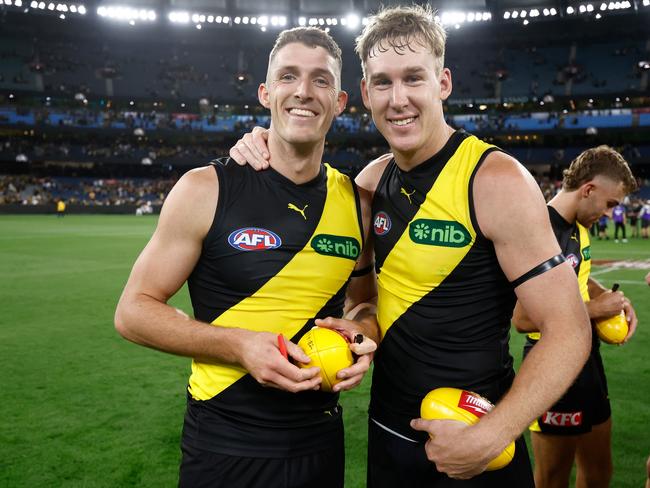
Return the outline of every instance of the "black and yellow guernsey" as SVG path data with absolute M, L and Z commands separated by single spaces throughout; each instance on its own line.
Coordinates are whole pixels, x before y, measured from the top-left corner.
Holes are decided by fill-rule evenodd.
M 577 222 L 571 223 L 565 220 L 556 209 L 549 205 L 547 207 L 552 228 L 559 245 L 565 258 L 572 266 L 577 276 L 581 296 L 584 302 L 588 302 L 590 298 L 588 288 L 588 284 L 591 268 L 591 253 L 589 232 L 586 228 Z M 527 333 L 527 343 L 524 349 L 533 345 L 541 338 L 540 332 Z M 597 334 L 592 334 L 592 349 L 591 354 L 599 354 L 600 343 Z M 541 432 L 537 418 L 530 426 L 530 431 Z
M 370 409 L 371 418 L 385 427 L 412 440 L 425 440 L 427 435 L 411 430 L 409 420 L 419 417 L 420 402 L 427 392 L 437 387 L 456 387 L 474 391 L 496 402 L 505 392 L 514 377 L 508 346 L 510 322 L 515 302 L 513 290 L 498 263 L 493 244 L 483 236 L 477 224 L 472 194 L 474 176 L 487 155 L 498 149 L 462 131 L 456 131 L 439 153 L 408 172 L 400 170 L 394 160 L 389 163 L 381 178 L 373 200 L 376 270 L 378 274 L 378 319 L 383 339 L 375 358 Z
M 589 232 L 585 227 L 576 222 L 572 224 L 568 222 L 550 205 L 548 205 L 549 218 L 555 235 L 563 254 L 568 262 L 572 265 L 577 276 L 581 296 L 584 302 L 589 301 L 588 282 L 591 269 L 591 254 Z M 540 339 L 540 334 L 536 332 L 528 334 L 528 338 L 534 341 Z
M 190 295 L 196 319 L 224 327 L 237 327 L 283 335 L 295 342 L 313 326 L 314 319 L 341 315 L 347 283 L 361 250 L 363 237 L 358 195 L 350 178 L 323 164 L 319 175 L 308 183 L 297 185 L 273 170 L 259 172 L 227 162 L 214 164 L 219 180 L 219 199 L 214 221 L 204 241 L 201 256 L 188 281 Z M 262 386 L 243 368 L 229 364 L 194 362 L 188 388 L 188 408 L 184 424 L 183 442 L 198 448 L 231 455 L 258 457 L 280 457 L 317 451 L 327 437 L 339 435 L 340 413 L 337 394 L 313 391 L 294 394 Z

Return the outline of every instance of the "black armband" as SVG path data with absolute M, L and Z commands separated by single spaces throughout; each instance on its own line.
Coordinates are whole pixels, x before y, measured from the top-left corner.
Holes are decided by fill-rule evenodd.
M 536 266 L 515 280 L 511 282 L 513 289 L 517 287 L 530 279 L 542 274 L 546 272 L 560 264 L 566 261 L 565 257 L 561 253 Z
M 351 277 L 354 278 L 366 275 L 372 271 L 374 266 L 374 263 L 372 263 L 367 266 L 363 268 L 356 270 L 355 270 L 351 273 Z

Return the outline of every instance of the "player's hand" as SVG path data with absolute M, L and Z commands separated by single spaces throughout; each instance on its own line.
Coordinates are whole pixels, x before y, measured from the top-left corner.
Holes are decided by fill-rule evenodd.
M 469 426 L 461 422 L 453 420 L 427 420 L 419 418 L 411 421 L 411 426 L 414 430 L 423 431 L 429 433 L 430 437 L 425 446 L 427 458 L 436 465 L 437 470 L 446 474 L 451 478 L 460 479 L 469 479 L 485 471 L 489 462 L 500 454 L 490 443 L 490 439 L 484 439 L 475 426 Z
M 623 308 L 629 328 L 628 333 L 622 343 L 623 344 L 627 342 L 634 334 L 636 330 L 638 322 L 637 316 L 635 311 L 629 299 L 625 298 Z
M 295 393 L 301 391 L 319 389 L 322 380 L 319 373 L 320 369 L 316 367 L 303 369 L 294 365 L 281 353 L 278 342 L 278 335 L 270 332 L 260 332 L 246 331 L 241 352 L 241 364 L 261 385 L 280 389 Z M 282 337 L 287 351 L 288 357 L 298 362 L 309 363 L 310 359 L 298 345 Z
M 251 133 L 245 133 L 230 150 L 229 155 L 236 163 L 242 166 L 248 164 L 256 170 L 268 169 L 270 156 L 267 143 L 270 130 L 257 126 L 255 126 Z
M 597 320 L 610 318 L 620 313 L 624 308 L 626 299 L 622 291 L 613 291 L 609 290 L 604 292 L 588 302 L 589 303 L 590 311 L 595 307 L 595 317 L 590 312 L 590 317 Z
M 351 320 L 328 317 L 325 319 L 318 319 L 314 322 L 317 326 L 332 329 L 337 331 L 344 335 L 348 340 L 351 351 L 357 356 L 355 362 L 352 366 L 340 370 L 337 374 L 337 378 L 343 379 L 333 387 L 333 391 L 338 392 L 352 389 L 360 384 L 369 368 L 373 358 L 377 345 L 374 341 L 362 333 L 363 329 L 357 322 Z

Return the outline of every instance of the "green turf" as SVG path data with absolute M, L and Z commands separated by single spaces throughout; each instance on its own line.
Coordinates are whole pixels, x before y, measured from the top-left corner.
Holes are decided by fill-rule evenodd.
M 60 220 L 53 216 L 0 216 L 0 389 L 3 401 L 0 405 L 0 487 L 170 487 L 176 485 L 179 456 L 178 446 L 184 408 L 185 385 L 189 371 L 189 360 L 159 353 L 128 343 L 115 333 L 112 322 L 114 308 L 133 261 L 150 236 L 156 221 L 154 217 L 69 215 Z M 641 323 L 636 338 L 624 347 L 602 346 L 609 379 L 614 421 L 614 487 L 641 487 L 646 456 L 650 455 L 648 394 L 650 390 L 649 367 L 645 359 L 650 348 L 650 289 L 641 282 L 646 270 L 595 268 L 594 273 L 608 286 L 617 280 L 636 305 Z M 366 413 L 369 382 L 367 378 L 360 389 L 342 395 L 345 414 L 347 463 L 346 487 L 365 486 Z M 595 259 L 649 259 L 650 241 L 633 241 L 627 244 L 594 241 L 592 254 Z M 175 306 L 191 312 L 185 288 L 171 301 Z M 514 333 L 511 351 L 518 361 L 523 338 Z

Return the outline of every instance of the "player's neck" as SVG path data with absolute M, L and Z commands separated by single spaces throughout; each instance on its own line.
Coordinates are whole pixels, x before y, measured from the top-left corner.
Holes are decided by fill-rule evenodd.
M 319 174 L 324 148 L 324 140 L 316 144 L 309 144 L 301 145 L 291 144 L 275 136 L 272 130 L 269 135 L 268 144 L 269 152 L 271 156 L 269 162 L 271 167 L 276 171 L 296 184 L 302 184 L 311 181 Z
M 426 145 L 414 151 L 409 151 L 401 152 L 395 148 L 391 148 L 398 167 L 404 171 L 409 171 L 430 159 L 441 151 L 445 146 L 455 131 L 452 127 L 444 123 L 439 130 L 432 131 L 431 137 Z
M 554 208 L 559 213 L 562 218 L 571 224 L 575 223 L 577 219 L 577 203 L 578 192 L 567 192 L 562 189 L 554 198 L 550 200 L 548 204 Z

